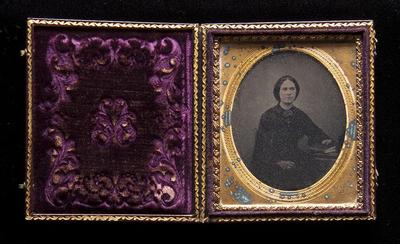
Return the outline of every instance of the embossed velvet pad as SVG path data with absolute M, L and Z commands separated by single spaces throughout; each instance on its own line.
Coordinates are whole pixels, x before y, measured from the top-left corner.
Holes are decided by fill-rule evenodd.
M 90 28 L 44 27 L 36 26 L 33 30 L 33 62 L 32 91 L 33 99 L 32 122 L 32 182 L 31 207 L 33 213 L 82 214 L 188 214 L 193 212 L 193 151 L 192 147 L 193 133 L 193 56 L 193 33 L 189 30 L 174 31 Z

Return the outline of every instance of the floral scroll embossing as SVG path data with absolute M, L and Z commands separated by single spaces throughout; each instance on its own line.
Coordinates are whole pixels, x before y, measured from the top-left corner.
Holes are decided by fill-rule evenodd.
M 136 117 L 134 113 L 128 111 L 128 107 L 127 102 L 123 99 L 103 99 L 98 107 L 98 111 L 95 116 L 94 121 L 95 125 L 92 131 L 91 136 L 93 142 L 102 146 L 108 146 L 113 143 L 117 144 L 121 146 L 126 146 L 134 142 L 136 138 L 137 131 L 134 125 L 136 121 Z
M 50 139 L 53 143 L 53 147 L 49 152 L 51 160 L 51 168 L 45 189 L 46 200 L 53 206 L 60 207 L 78 206 L 89 208 L 124 209 L 141 209 L 145 208 L 158 209 L 171 209 L 179 207 L 185 202 L 185 189 L 183 161 L 185 160 L 186 135 L 189 110 L 186 106 L 182 89 L 184 80 L 182 76 L 178 76 L 183 58 L 182 51 L 177 41 L 172 38 L 166 37 L 160 40 L 148 41 L 136 38 L 122 39 L 104 39 L 97 37 L 92 37 L 79 40 L 72 38 L 65 34 L 59 34 L 50 39 L 47 54 L 47 64 L 51 74 L 51 90 L 55 97 L 54 101 L 47 101 L 39 105 L 42 111 L 49 113 L 55 122 L 45 131 L 44 136 Z M 154 102 L 160 114 L 156 121 L 164 124 L 162 131 L 153 140 L 154 150 L 147 165 L 147 173 L 140 173 L 131 172 L 125 173 L 115 172 L 111 173 L 100 172 L 84 173 L 80 168 L 79 158 L 76 154 L 75 149 L 76 145 L 72 137 L 63 132 L 63 119 L 58 114 L 64 104 L 71 102 L 68 92 L 79 88 L 79 74 L 86 72 L 100 71 L 117 70 L 123 72 L 138 71 L 147 73 L 148 81 L 156 95 Z M 94 126 L 90 134 L 92 141 L 104 146 L 115 144 L 122 146 L 130 145 L 137 138 L 136 115 L 129 111 L 126 100 L 120 99 L 102 99 L 94 118 Z

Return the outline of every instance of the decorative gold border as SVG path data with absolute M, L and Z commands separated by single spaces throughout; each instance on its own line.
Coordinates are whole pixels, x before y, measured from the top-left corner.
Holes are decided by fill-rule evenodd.
M 202 25 L 201 27 L 202 53 L 202 94 L 201 99 L 202 97 L 201 112 L 202 116 L 201 117 L 201 128 L 202 132 L 201 135 L 202 139 L 201 144 L 201 182 L 202 186 L 201 193 L 201 207 L 202 211 L 201 216 L 203 218 L 203 222 L 207 222 L 208 218 L 205 214 L 206 206 L 206 168 L 207 164 L 206 157 L 206 140 L 207 142 L 206 126 L 207 124 L 206 117 L 207 109 L 206 111 L 207 97 L 207 35 L 206 30 Z
M 174 24 L 152 23 L 141 23 L 90 21 L 60 20 L 41 19 L 28 19 L 27 24 L 27 91 L 28 95 L 27 100 L 27 122 L 26 126 L 27 130 L 26 169 L 26 177 L 25 220 L 63 220 L 102 221 L 138 221 L 171 222 L 199 222 L 203 221 L 204 215 L 204 207 L 200 205 L 199 194 L 199 188 L 205 185 L 199 186 L 199 177 L 204 177 L 199 170 L 200 165 L 198 152 L 199 146 L 198 138 L 199 136 L 199 121 L 197 109 L 198 101 L 198 72 L 199 66 L 198 62 L 199 44 L 199 39 L 198 35 L 199 25 L 195 24 Z M 192 30 L 194 40 L 193 55 L 193 93 L 194 115 L 194 126 L 193 130 L 194 136 L 194 197 L 195 201 L 194 214 L 176 215 L 113 215 L 95 214 L 97 215 L 85 214 L 41 214 L 32 213 L 31 204 L 32 174 L 32 105 L 33 101 L 32 92 L 32 69 L 33 47 L 32 42 L 34 26 L 80 27 L 107 28 L 142 29 L 158 29 L 163 30 L 167 29 L 174 30 Z
M 201 166 L 199 163 L 199 114 L 197 109 L 198 107 L 198 99 L 199 71 L 198 73 L 199 67 L 198 61 L 199 57 L 199 25 L 195 25 L 194 29 L 194 39 L 193 48 L 194 52 L 193 59 L 193 90 L 194 88 L 193 95 L 193 103 L 194 109 L 193 107 L 194 119 L 194 163 L 194 181 L 195 187 L 194 192 L 195 192 L 194 196 L 195 200 L 195 216 L 197 216 L 197 221 L 201 221 L 204 217 L 204 212 L 205 210 L 201 203 L 199 188 L 203 187 L 199 181 L 199 177 L 203 177 L 201 171 L 199 176 L 199 167 Z
M 160 30 L 158 29 L 166 30 L 164 29 L 183 30 L 181 29 L 193 30 L 198 27 L 198 24 L 183 24 L 157 23 L 145 22 L 141 23 L 127 22 L 105 21 L 99 21 L 95 20 L 91 21 L 70 20 L 54 19 L 28 19 L 27 24 L 28 22 L 28 29 L 30 25 L 41 26 L 45 26 L 68 27 L 88 27 L 103 28 L 136 29 L 153 29 Z
M 213 98 L 212 103 L 212 129 L 213 161 L 213 190 L 214 188 L 213 197 L 213 207 L 218 210 L 222 208 L 220 204 L 220 170 L 220 118 L 221 114 L 220 107 L 220 65 L 219 67 L 220 59 L 220 40 L 214 40 L 213 47 L 212 58 L 213 56 L 213 73 L 214 77 L 212 85 L 212 93 Z
M 27 136 L 26 147 L 27 145 L 26 152 L 26 181 L 25 183 L 26 187 L 25 205 L 26 207 L 25 212 L 26 220 L 31 214 L 31 208 L 30 204 L 31 200 L 31 195 L 30 191 L 31 187 L 32 162 L 32 137 L 33 139 L 32 132 L 32 57 L 33 53 L 32 46 L 32 24 L 28 20 L 27 37 L 27 47 L 26 51 L 27 61 L 27 80 L 28 78 L 27 85 L 27 106 L 26 110 L 27 118 L 26 124 Z
M 374 62 L 374 57 L 376 54 L 376 45 L 377 41 L 376 34 L 375 29 L 374 31 L 372 20 L 369 26 L 369 46 L 370 44 L 369 53 L 369 76 L 370 80 L 369 95 L 370 96 L 369 105 L 370 109 L 369 110 L 369 141 L 370 149 L 369 147 L 370 159 L 369 157 L 370 163 L 370 192 L 371 204 L 370 219 L 376 219 L 375 198 L 375 187 L 377 186 L 377 182 L 378 172 L 376 167 L 375 156 L 375 93 Z
M 219 222 L 254 221 L 282 221 L 289 220 L 306 221 L 310 220 L 317 221 L 348 220 L 373 220 L 376 218 L 375 209 L 375 192 L 377 172 L 375 168 L 375 156 L 374 152 L 375 148 L 374 133 L 374 59 L 376 39 L 372 21 L 346 21 L 344 22 L 314 22 L 304 23 L 268 23 L 262 24 L 258 23 L 252 24 L 209 24 L 202 26 L 204 32 L 206 36 L 207 30 L 272 30 L 277 29 L 281 30 L 285 29 L 330 28 L 367 27 L 369 36 L 369 70 L 369 77 L 364 77 L 364 79 L 369 78 L 370 82 L 369 95 L 370 95 L 369 106 L 369 144 L 370 156 L 369 160 L 370 174 L 370 198 L 369 211 L 368 215 L 352 216 L 347 216 L 317 217 L 305 215 L 301 216 L 285 217 L 286 216 L 272 217 L 274 216 L 266 217 L 259 216 L 249 217 L 221 216 L 213 216 L 211 220 Z M 362 41 L 357 39 L 356 43 L 357 49 L 357 84 L 360 84 L 363 79 L 362 74 Z M 359 161 L 356 168 L 363 168 L 363 161 L 360 150 L 357 150 L 357 157 Z M 357 201 L 359 204 L 364 195 L 362 190 L 358 189 L 358 196 Z M 216 191 L 216 201 L 219 201 L 219 186 L 214 186 L 214 191 Z M 215 173 L 218 173 L 219 164 L 216 169 L 214 160 L 213 160 L 214 181 L 215 183 Z M 219 78 L 218 71 L 215 67 L 215 62 L 213 66 L 214 76 Z M 363 176 L 359 175 L 357 185 L 363 184 Z M 357 108 L 357 124 L 362 114 Z M 357 85 L 357 101 L 359 101 L 359 90 L 363 90 Z M 362 126 L 358 126 L 357 133 L 364 128 L 364 123 L 361 123 Z M 215 87 L 213 87 L 213 97 L 215 94 Z M 215 137 L 213 134 L 213 142 L 215 142 Z M 214 47 L 218 45 L 214 43 Z M 215 201 L 213 206 L 215 209 Z M 215 48 L 213 52 L 215 55 Z M 213 130 L 215 129 L 213 125 Z M 212 152 L 214 157 L 214 152 Z
M 266 206 L 237 206 L 221 205 L 220 201 L 219 190 L 220 181 L 219 172 L 219 140 L 213 140 L 214 152 L 214 189 L 215 201 L 213 206 L 217 210 L 235 210 L 239 211 L 246 210 L 292 210 L 307 209 L 305 210 L 316 209 L 334 210 L 343 209 L 360 209 L 363 207 L 362 203 L 362 181 L 358 181 L 357 188 L 358 194 L 361 198 L 357 204 L 318 204 L 318 206 L 308 206 L 299 205 L 307 199 L 296 200 L 298 199 L 287 200 L 275 199 L 280 202 L 295 202 L 299 204 L 295 206 L 276 205 Z M 288 50 L 300 51 L 312 56 L 324 64 L 336 79 L 340 81 L 340 89 L 344 94 L 347 113 L 347 124 L 352 119 L 348 119 L 355 117 L 354 109 L 350 109 L 349 104 L 354 104 L 354 94 L 345 87 L 349 84 L 343 72 L 339 66 L 329 55 L 320 50 L 307 48 L 289 47 Z M 249 68 L 261 58 L 272 52 L 271 48 L 254 52 L 232 76 L 227 89 L 228 94 L 232 84 L 241 80 Z M 214 65 L 213 70 L 215 75 L 213 85 L 213 95 L 218 96 L 217 91 L 220 83 L 219 79 L 219 41 L 215 39 L 213 54 Z M 309 37 L 312 40 L 324 40 L 324 36 L 303 36 L 287 38 L 289 36 L 284 36 L 275 37 L 264 36 L 263 40 L 280 40 L 281 37 L 285 40 L 308 40 Z M 214 133 L 213 138 L 219 138 L 219 126 L 221 122 L 220 116 L 213 116 L 214 126 L 213 124 Z M 358 159 L 359 163 L 360 161 L 358 174 L 362 174 L 362 154 L 363 150 L 361 137 L 359 137 L 360 143 L 357 147 Z M 323 183 L 327 184 L 326 180 L 321 180 L 312 186 L 313 189 L 305 190 L 308 194 L 313 191 L 321 192 L 318 186 Z M 215 99 L 213 104 L 214 110 L 221 115 L 218 99 Z M 333 174 L 332 170 L 338 173 L 339 169 L 336 163 L 328 175 L 333 179 Z M 357 111 L 357 118 L 362 119 L 362 106 Z M 232 104 L 226 101 L 227 94 L 226 92 L 223 99 L 225 106 Z M 238 41 L 245 41 L 249 38 L 239 38 Z M 361 71 L 361 63 L 359 62 L 358 71 Z M 334 37 L 328 36 L 328 40 L 334 40 Z M 261 38 L 255 37 L 250 40 L 258 40 Z M 224 130 L 224 137 L 225 139 L 227 130 Z M 343 154 L 342 152 L 338 159 L 342 158 Z M 339 36 L 340 40 L 344 39 L 343 36 Z M 354 40 L 357 38 L 353 37 L 348 40 Z M 362 127 L 358 127 L 362 132 Z M 242 163 L 239 163 L 239 169 L 240 167 Z M 261 192 L 267 192 L 265 189 Z M 345 167 L 340 164 L 341 168 Z M 228 134 L 232 131 L 228 130 Z M 260 192 L 257 188 L 256 192 Z M 233 154 L 237 155 L 237 152 Z
M 368 20 L 364 21 L 363 19 L 359 21 L 336 21 L 314 22 L 288 22 L 280 23 L 276 22 L 266 23 L 238 23 L 240 24 L 232 23 L 228 23 L 214 24 L 210 23 L 202 25 L 207 29 L 222 30 L 267 30 L 302 29 L 313 28 L 311 29 L 322 28 L 338 28 L 361 27 L 366 27 L 373 28 L 373 21 Z
M 357 191 L 358 195 L 357 198 L 357 202 L 362 203 L 363 201 L 363 172 L 364 172 L 363 168 L 364 143 L 363 139 L 364 131 L 363 115 L 364 111 L 363 106 L 363 94 L 362 96 L 363 91 L 362 60 L 362 42 L 360 38 L 357 38 L 356 41 L 356 110 L 357 108 L 356 124 L 362 126 L 357 126 L 357 162 L 356 166 L 357 178 Z
M 311 217 L 313 216 L 307 217 L 260 217 L 256 216 L 258 217 L 215 217 L 211 220 L 214 222 L 219 222 L 223 223 L 232 222 L 266 222 L 287 221 L 341 221 L 353 221 L 370 220 L 374 220 L 376 219 L 369 216 L 365 217 L 352 216 L 348 217 L 343 216 L 337 217 Z

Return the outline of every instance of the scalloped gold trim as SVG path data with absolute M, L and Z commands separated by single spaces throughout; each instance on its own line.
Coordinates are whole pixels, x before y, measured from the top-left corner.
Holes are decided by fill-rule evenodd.
M 202 136 L 201 145 L 201 182 L 202 186 L 201 191 L 201 208 L 203 211 L 201 214 L 201 218 L 203 218 L 203 222 L 207 222 L 208 218 L 205 214 L 206 206 L 206 164 L 207 166 L 206 159 L 206 115 L 207 93 L 207 73 L 206 75 L 207 67 L 207 37 L 206 30 L 202 25 L 201 28 L 202 50 L 202 94 L 201 115 L 202 113 L 201 120 L 202 125 L 201 128 L 201 138 Z
M 214 188 L 213 197 L 213 207 L 216 209 L 221 209 L 220 184 L 220 122 L 220 99 L 220 88 L 219 84 L 220 74 L 220 68 L 219 64 L 220 60 L 220 40 L 214 40 L 213 47 L 213 71 L 214 77 L 212 87 L 213 97 L 212 102 L 212 129 L 213 161 L 213 190 Z
M 357 202 L 362 203 L 363 201 L 363 168 L 364 143 L 363 139 L 364 135 L 363 112 L 363 86 L 362 79 L 363 81 L 362 66 L 362 42 L 360 38 L 357 38 L 356 41 L 356 100 L 357 114 L 356 119 L 357 129 L 357 162 L 356 166 L 357 170 L 356 169 L 357 175 L 357 191 L 358 195 L 357 198 Z
M 203 221 L 205 211 L 200 204 L 199 196 L 200 192 L 199 188 L 204 186 L 200 186 L 199 181 L 199 169 L 200 165 L 198 151 L 198 140 L 199 134 L 198 113 L 196 109 L 194 111 L 194 126 L 193 130 L 194 136 L 194 200 L 194 214 L 184 215 L 148 215 L 144 214 L 138 215 L 106 215 L 98 214 L 94 215 L 86 214 L 64 214 L 60 215 L 54 214 L 48 214 L 32 213 L 31 204 L 32 174 L 32 102 L 32 59 L 33 49 L 32 42 L 33 26 L 51 26 L 64 27 L 68 26 L 75 27 L 96 27 L 135 29 L 158 29 L 163 30 L 168 29 L 175 30 L 192 30 L 194 40 L 193 55 L 193 103 L 197 108 L 198 100 L 198 68 L 199 38 L 198 34 L 199 24 L 182 24 L 130 23 L 114 22 L 98 21 L 94 22 L 84 21 L 62 20 L 32 19 L 28 19 L 27 24 L 27 91 L 28 95 L 27 100 L 27 122 L 26 120 L 27 136 L 26 165 L 26 175 L 25 220 L 57 220 L 64 221 L 68 220 L 97 221 L 151 221 L 174 222 L 199 222 Z
M 369 61 L 369 74 L 370 82 L 369 93 L 370 97 L 369 104 L 370 108 L 369 113 L 370 117 L 369 130 L 369 143 L 370 147 L 369 150 L 370 156 L 369 161 L 370 159 L 370 182 L 371 210 L 370 214 L 371 218 L 376 219 L 375 198 L 375 187 L 377 186 L 377 182 L 378 172 L 376 168 L 375 155 L 375 91 L 374 86 L 375 88 L 374 67 L 374 58 L 376 50 L 376 41 L 377 43 L 376 33 L 373 27 L 372 22 L 369 26 L 369 30 L 370 40 L 369 38 L 370 45 L 369 56 L 370 54 Z
M 237 24 L 233 23 L 215 24 L 205 24 L 204 27 L 208 29 L 220 29 L 227 30 L 225 29 L 236 30 L 265 30 L 278 29 L 276 30 L 290 29 L 325 28 L 335 28 L 358 27 L 365 27 L 367 26 L 372 28 L 374 22 L 370 21 L 340 21 L 336 22 L 329 21 L 325 22 L 298 22 L 276 23 L 245 23 Z
M 138 29 L 184 29 L 193 30 L 194 28 L 198 28 L 198 24 L 180 24 L 158 23 L 133 23 L 125 22 L 103 21 L 90 21 L 70 20 L 34 19 L 27 19 L 28 26 L 32 25 L 41 26 L 48 26 L 67 27 L 71 26 L 72 27 L 98 27 L 115 28 Z
M 224 217 L 216 217 L 211 221 L 217 222 L 221 222 L 225 223 L 230 222 L 267 222 L 288 221 L 319 221 L 323 222 L 328 221 L 354 221 L 371 220 L 375 220 L 376 218 L 372 216 L 367 216 L 365 217 L 264 217 L 266 218 L 260 217 L 232 217 L 228 218 Z
M 27 143 L 26 154 L 26 176 L 25 207 L 25 211 L 26 219 L 28 219 L 28 216 L 31 216 L 31 208 L 30 204 L 31 200 L 31 193 L 30 191 L 32 187 L 31 183 L 32 165 L 32 122 L 32 98 L 33 100 L 32 93 L 32 55 L 33 51 L 32 42 L 32 32 L 33 24 L 28 21 L 27 26 L 27 50 L 26 54 L 27 60 L 27 81 L 28 79 L 27 86 L 27 107 L 26 111 L 27 117 L 26 125 L 27 133 L 27 138 L 26 145 Z
M 114 221 L 139 221 L 162 222 L 199 222 L 199 218 L 187 215 L 165 216 L 141 216 L 137 215 L 133 216 L 125 215 L 54 215 L 36 214 L 26 216 L 26 220 L 55 221 Z
M 202 222 L 205 217 L 205 207 L 203 203 L 203 192 L 205 192 L 205 185 L 203 182 L 204 175 L 203 166 L 199 161 L 199 113 L 197 109 L 199 105 L 198 97 L 199 75 L 199 66 L 198 62 L 199 56 L 199 27 L 197 24 L 194 30 L 194 53 L 193 60 L 194 88 L 194 92 L 193 96 L 194 100 L 194 136 L 194 154 L 195 162 L 194 166 L 195 170 L 195 177 L 194 175 L 195 183 L 195 215 L 198 216 L 198 221 Z

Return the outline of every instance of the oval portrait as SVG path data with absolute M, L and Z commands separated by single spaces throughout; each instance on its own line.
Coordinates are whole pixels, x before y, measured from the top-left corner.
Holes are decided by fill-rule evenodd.
M 343 97 L 338 85 L 333 76 L 326 67 L 314 58 L 304 53 L 296 51 L 280 51 L 266 56 L 257 62 L 248 72 L 240 83 L 233 102 L 231 118 L 233 138 L 238 152 L 244 164 L 251 174 L 264 184 L 274 188 L 287 191 L 304 189 L 312 185 L 324 177 L 332 167 L 338 157 L 345 136 L 346 114 Z

